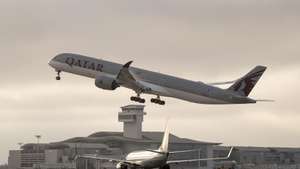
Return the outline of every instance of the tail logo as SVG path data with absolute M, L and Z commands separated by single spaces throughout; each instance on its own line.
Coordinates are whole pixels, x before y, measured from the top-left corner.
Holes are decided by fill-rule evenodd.
M 264 72 L 264 70 L 263 70 L 256 72 L 246 77 L 240 81 L 235 85 L 233 87 L 234 91 L 236 91 L 245 96 L 248 96 L 251 91 L 254 87 L 257 82 L 260 78 Z

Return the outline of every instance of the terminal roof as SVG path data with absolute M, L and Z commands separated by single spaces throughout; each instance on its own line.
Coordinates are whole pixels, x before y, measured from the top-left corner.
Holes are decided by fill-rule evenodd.
M 142 139 L 139 139 L 124 137 L 122 132 L 96 132 L 98 133 L 94 133 L 87 137 L 79 137 L 73 138 L 63 141 L 64 142 L 82 142 L 95 143 L 99 143 L 107 141 L 132 142 L 157 143 L 161 143 L 164 132 L 143 132 L 142 135 Z M 189 144 L 199 144 L 214 145 L 218 145 L 221 143 L 216 143 L 200 141 L 185 138 L 181 138 L 176 136 L 172 134 L 170 134 L 170 143 Z

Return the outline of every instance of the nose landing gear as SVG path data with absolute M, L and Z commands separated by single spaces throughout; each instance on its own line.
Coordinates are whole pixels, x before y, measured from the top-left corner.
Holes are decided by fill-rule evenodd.
M 57 73 L 56 80 L 61 80 L 60 73 L 62 72 L 59 70 L 57 70 Z

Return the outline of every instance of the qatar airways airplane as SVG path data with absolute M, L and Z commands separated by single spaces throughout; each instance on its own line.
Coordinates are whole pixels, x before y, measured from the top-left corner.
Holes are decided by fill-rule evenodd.
M 71 53 L 65 53 L 55 56 L 48 64 L 55 69 L 57 73 L 56 80 L 61 80 L 60 73 L 65 72 L 71 73 L 95 79 L 95 85 L 99 88 L 107 90 L 114 90 L 121 86 L 131 89 L 136 92 L 136 96 L 132 96 L 130 99 L 137 102 L 145 103 L 145 99 L 141 98 L 141 94 L 151 94 L 157 96 L 150 101 L 157 104 L 164 105 L 165 101 L 161 100 L 161 96 L 176 98 L 191 102 L 203 104 L 240 104 L 255 103 L 258 101 L 268 101 L 266 100 L 257 100 L 249 98 L 248 96 L 266 69 L 266 66 L 257 66 L 244 76 L 234 81 L 206 84 L 202 82 L 198 81 L 189 80 L 160 73 L 133 67 L 131 67 L 132 61 L 128 62 L 124 65 L 104 60 Z M 218 88 L 215 85 L 227 84 L 232 83 L 232 85 L 227 89 Z
M 200 161 L 224 160 L 228 160 L 230 158 L 233 148 L 232 146 L 227 156 L 223 157 L 214 157 L 194 159 L 174 160 L 168 160 L 169 155 L 171 154 L 188 152 L 197 151 L 195 150 L 189 150 L 175 151 L 171 152 L 168 150 L 169 140 L 169 132 L 168 127 L 166 127 L 162 141 L 161 146 L 156 150 L 147 150 L 135 151 L 130 153 L 126 155 L 125 159 L 120 159 L 108 158 L 100 156 L 94 155 L 80 155 L 76 156 L 75 160 L 81 159 L 85 159 L 106 160 L 112 162 L 117 162 L 116 169 L 151 169 L 155 168 L 162 169 L 170 169 L 170 164 L 188 163 Z

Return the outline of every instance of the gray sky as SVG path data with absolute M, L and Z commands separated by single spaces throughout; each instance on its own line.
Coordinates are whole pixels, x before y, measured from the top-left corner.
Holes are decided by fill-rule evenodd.
M 128 1 L 103 1 L 93 0 L 85 2 L 77 0 L 28 0 L 24 1 L 10 0 L 1 0 L 0 5 L 0 49 L 1 53 L 0 80 L 0 131 L 1 135 L 0 154 L 0 163 L 7 162 L 8 149 L 16 149 L 18 142 L 35 142 L 34 134 L 43 134 L 42 142 L 53 142 L 76 136 L 86 136 L 94 132 L 103 130 L 114 131 L 123 129 L 117 121 L 117 114 L 119 107 L 130 103 L 129 98 L 134 92 L 120 88 L 113 92 L 97 89 L 91 79 L 63 73 L 61 82 L 55 81 L 55 73 L 47 64 L 52 57 L 61 52 L 70 52 L 93 56 L 122 63 L 134 59 L 134 66 L 205 82 L 232 80 L 242 76 L 257 64 L 268 65 L 268 70 L 250 96 L 259 99 L 275 99 L 276 103 L 260 103 L 253 105 L 237 105 L 215 106 L 194 104 L 174 99 L 166 99 L 168 105 L 162 106 L 151 104 L 146 105 L 147 114 L 144 125 L 145 130 L 162 130 L 166 116 L 171 116 L 171 131 L 178 136 L 207 141 L 222 142 L 226 145 L 281 146 L 299 146 L 300 135 L 299 116 L 300 106 L 298 102 L 300 81 L 300 2 L 296 0 L 222 0 L 192 1 L 186 0 Z

